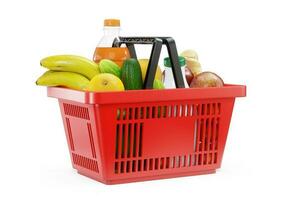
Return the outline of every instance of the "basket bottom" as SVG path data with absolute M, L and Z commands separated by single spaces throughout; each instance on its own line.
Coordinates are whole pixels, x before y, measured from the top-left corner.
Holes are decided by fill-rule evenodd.
M 94 180 L 98 181 L 107 185 L 119 184 L 126 183 L 137 182 L 146 181 L 164 179 L 173 178 L 190 176 L 212 174 L 216 172 L 216 169 L 213 169 L 209 170 L 197 171 L 189 172 L 185 172 L 170 174 L 157 175 L 153 176 L 139 177 L 125 179 L 107 180 L 100 179 L 98 176 L 91 176 L 83 171 L 78 171 L 78 174 L 85 176 Z

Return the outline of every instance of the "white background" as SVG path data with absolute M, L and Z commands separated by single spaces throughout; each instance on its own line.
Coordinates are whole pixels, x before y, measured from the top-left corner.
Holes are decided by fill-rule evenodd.
M 10 0 L 0 2 L 0 81 L 1 85 L 0 116 L 0 199 L 138 199 L 240 199 L 285 199 L 285 151 L 286 134 L 285 127 L 285 105 L 286 31 L 285 27 L 286 7 L 283 0 L 255 1 L 247 0 L 231 1 L 227 0 L 211 1 L 122 1 L 111 0 L 97 1 L 50 0 L 44 1 L 29 0 L 21 1 Z M 54 54 L 76 54 L 91 58 L 95 47 L 101 35 L 103 19 L 109 17 L 121 18 L 123 35 L 169 35 L 175 37 L 179 51 L 189 48 L 197 50 L 203 68 L 218 73 L 228 83 L 246 84 L 248 88 L 248 97 L 237 99 L 234 111 L 221 170 L 215 174 L 110 186 L 105 185 L 79 175 L 72 169 L 58 105 L 56 99 L 46 98 L 46 88 L 34 86 L 35 79 L 45 70 L 39 66 L 39 60 L 43 57 Z

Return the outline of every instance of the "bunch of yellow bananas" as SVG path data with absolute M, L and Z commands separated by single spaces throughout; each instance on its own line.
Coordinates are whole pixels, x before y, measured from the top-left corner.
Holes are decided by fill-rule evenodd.
M 37 79 L 36 83 L 37 85 L 50 86 L 62 86 L 78 90 L 85 90 L 90 82 L 91 79 L 96 75 L 100 73 L 98 65 L 94 62 L 86 58 L 80 56 L 72 55 L 57 55 L 53 56 L 49 56 L 41 60 L 40 65 L 50 70 Z

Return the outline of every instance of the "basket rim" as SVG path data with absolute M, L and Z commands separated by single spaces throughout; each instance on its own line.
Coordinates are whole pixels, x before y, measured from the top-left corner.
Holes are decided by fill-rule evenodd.
M 79 103 L 90 104 L 109 104 L 132 103 L 152 102 L 163 101 L 190 100 L 197 99 L 223 98 L 246 97 L 246 85 L 225 84 L 224 87 L 202 88 L 182 88 L 176 89 L 152 90 L 134 90 L 110 92 L 91 92 L 75 90 L 67 88 L 57 87 L 47 87 L 47 93 L 48 97 L 50 97 L 67 100 L 74 101 Z

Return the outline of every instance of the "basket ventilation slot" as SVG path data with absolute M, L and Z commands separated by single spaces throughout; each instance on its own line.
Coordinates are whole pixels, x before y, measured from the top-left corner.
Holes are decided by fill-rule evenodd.
M 75 105 L 64 103 L 63 102 L 64 113 L 67 115 L 75 117 L 84 119 L 88 120 L 90 119 L 88 111 L 88 108 Z
M 96 154 L 94 141 L 92 131 L 91 124 L 89 123 L 87 123 L 87 125 L 89 136 L 90 143 L 91 149 L 92 154 L 93 158 L 96 158 Z
M 83 156 L 76 154 L 73 153 L 72 156 L 74 164 L 90 170 L 95 172 L 99 173 L 98 165 L 96 160 L 93 160 Z
M 117 124 L 116 131 L 116 140 L 115 153 L 115 157 L 116 159 L 121 158 L 130 158 L 141 157 L 142 155 L 142 143 L 143 123 L 127 123 L 125 124 Z
M 117 120 L 132 120 L 149 119 L 170 118 L 200 116 L 216 116 L 220 115 L 221 108 L 221 104 L 219 103 L 207 103 L 205 104 L 187 104 L 169 105 L 155 106 L 137 107 L 123 108 L 119 108 L 116 110 L 117 114 Z
M 202 165 L 206 165 L 207 163 L 205 163 L 201 162 L 202 159 L 207 159 L 207 153 L 205 157 L 206 158 L 203 158 L 203 154 L 192 154 L 194 155 L 189 154 L 191 155 L 177 156 L 165 157 L 155 158 L 145 159 L 131 160 L 133 159 L 128 160 L 116 161 L 114 166 L 114 170 L 115 174 L 129 173 L 140 172 L 144 172 L 158 170 L 170 170 L 178 168 L 183 168 Z M 216 164 L 216 158 L 217 152 L 214 152 L 216 153 L 212 153 L 216 156 L 211 158 L 211 162 L 207 164 Z
M 68 134 L 68 138 L 71 150 L 74 151 L 75 150 L 74 145 L 72 134 L 70 122 L 68 118 L 64 118 L 66 119 L 67 130 Z
M 194 107 L 194 112 L 196 116 L 219 116 L 221 113 L 221 103 L 208 103 L 204 104 L 195 104 Z
M 207 118 L 197 119 L 195 123 L 194 145 L 195 159 L 194 158 L 196 166 L 197 165 L 216 164 L 217 162 L 218 141 L 219 131 L 220 122 L 220 118 L 216 117 L 211 117 L 213 118 Z

